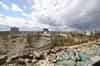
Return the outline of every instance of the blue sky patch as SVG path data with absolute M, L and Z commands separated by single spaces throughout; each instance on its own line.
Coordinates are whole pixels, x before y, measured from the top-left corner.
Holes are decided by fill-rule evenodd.
M 22 17 L 22 18 L 28 17 L 29 18 L 29 16 L 25 16 L 25 15 L 23 15 L 24 12 L 25 14 L 31 14 L 32 13 L 32 3 L 31 0 L 0 0 L 0 14 L 4 15 L 4 16 L 12 16 L 12 17 Z M 13 4 L 16 5 L 16 7 L 18 7 L 20 10 L 22 10 L 22 12 L 17 12 L 17 11 L 12 9 L 13 6 Z M 15 8 L 15 9 L 17 9 Z M 31 17 L 30 18 L 31 18 Z

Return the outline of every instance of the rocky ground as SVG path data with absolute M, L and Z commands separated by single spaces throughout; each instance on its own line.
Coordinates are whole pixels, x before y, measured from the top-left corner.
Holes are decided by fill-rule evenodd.
M 1 64 L 0 66 L 93 66 L 93 64 L 94 64 L 99 61 L 100 61 L 100 46 L 99 41 L 98 43 L 90 44 L 86 43 L 88 44 L 79 45 L 75 46 L 71 47 L 73 46 L 65 47 L 56 47 L 51 49 L 45 50 L 37 50 L 27 53 L 29 54 L 21 55 L 15 55 L 11 57 L 7 57 L 6 55 L 1 55 L 0 58 L 0 64 Z
M 81 40 L 85 40 L 83 39 L 80 40 L 84 43 L 79 43 L 79 40 L 78 43 L 80 44 L 70 45 L 70 43 L 64 46 L 64 43 L 63 46 L 56 46 L 52 42 L 51 35 L 49 34 L 40 34 L 42 35 L 33 34 L 35 35 L 31 34 L 33 35 L 29 34 L 27 35 L 19 34 L 22 36 L 18 36 L 20 35 L 18 34 L 13 36 L 9 35 L 7 40 L 7 38 L 2 40 L 0 37 L 0 66 L 95 66 L 94 64 L 98 62 L 99 64 L 98 66 L 100 66 L 100 44 L 100 40 L 88 41 L 84 42 Z M 56 38 L 57 39 L 56 42 L 59 41 L 58 43 L 61 44 L 63 43 L 61 42 L 65 42 L 60 39 L 64 39 L 63 38 L 67 40 L 69 38 L 64 37 L 62 38 L 61 36 Z M 82 37 L 75 37 L 73 37 L 78 39 L 76 40 L 75 38 L 75 42 L 77 43 L 76 41 L 80 38 Z M 51 46 L 55 46 L 54 48 Z M 67 35 L 62 34 L 65 36 Z M 72 42 L 72 41 L 73 40 L 69 41 Z M 59 43 L 60 42 L 62 43 Z M 56 44 L 57 45 L 57 42 Z
M 75 47 L 74 48 L 68 47 L 62 47 L 51 49 L 49 51 L 47 56 L 44 57 L 47 57 L 43 60 L 40 60 L 39 62 L 34 65 L 39 66 L 93 66 L 93 64 L 94 64 L 98 61 L 100 61 L 100 45 L 95 45 L 97 44 L 93 45 L 87 45 Z

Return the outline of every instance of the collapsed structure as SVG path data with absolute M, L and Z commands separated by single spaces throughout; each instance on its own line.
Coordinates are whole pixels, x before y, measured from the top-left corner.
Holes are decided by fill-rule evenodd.
M 10 32 L 1 32 L 1 34 L 0 35 L 4 35 L 2 36 L 0 36 L 0 63 L 1 66 L 87 66 L 92 65 L 96 62 L 100 60 L 100 39 L 100 34 L 98 33 L 95 35 L 88 35 L 88 36 L 82 33 L 71 32 L 67 33 L 63 32 L 49 32 L 49 30 L 48 29 L 44 29 L 43 32 L 20 32 L 18 28 L 12 28 Z

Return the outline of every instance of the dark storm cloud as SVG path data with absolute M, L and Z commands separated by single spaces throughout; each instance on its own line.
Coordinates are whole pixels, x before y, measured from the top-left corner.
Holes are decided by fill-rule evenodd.
M 57 4 L 58 5 L 53 5 L 55 4 L 54 1 L 54 0 L 43 0 L 41 3 L 40 0 L 37 0 L 37 4 L 36 5 L 42 4 L 41 5 L 40 10 L 38 6 L 38 9 L 36 8 L 39 14 L 38 13 L 38 17 L 37 19 L 39 23 L 43 24 L 47 24 L 52 27 L 60 30 L 83 30 L 83 31 L 85 30 L 89 30 L 98 29 L 100 25 L 100 6 L 99 8 L 100 4 L 100 0 L 69 0 L 71 1 L 67 0 L 55 0 L 55 1 Z M 48 4 L 45 4 L 46 2 L 47 1 L 51 3 L 50 6 L 48 2 Z

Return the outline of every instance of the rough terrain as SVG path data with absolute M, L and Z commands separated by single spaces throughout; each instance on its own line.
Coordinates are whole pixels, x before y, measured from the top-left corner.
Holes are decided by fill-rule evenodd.
M 0 40 L 0 66 L 93 66 L 95 63 L 100 61 L 100 35 L 98 34 L 88 35 L 88 36 L 82 33 L 48 33 L 36 32 L 38 33 L 30 32 L 24 32 L 20 33 L 13 33 L 4 35 L 4 36 L 0 34 L 1 35 Z

